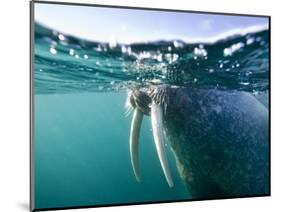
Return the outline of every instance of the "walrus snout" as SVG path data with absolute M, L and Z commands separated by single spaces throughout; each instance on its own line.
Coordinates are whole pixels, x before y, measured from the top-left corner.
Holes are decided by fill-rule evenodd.
M 130 103 L 133 108 L 137 108 L 144 114 L 148 116 L 150 116 L 151 112 L 151 108 L 150 108 L 152 100 L 147 93 L 147 92 L 140 89 L 136 89 L 132 91 L 130 98 Z
M 144 114 L 148 116 L 152 115 L 151 114 L 151 105 L 153 101 L 157 104 L 162 106 L 164 110 L 164 115 L 166 112 L 167 106 L 169 102 L 169 94 L 170 90 L 167 85 L 160 85 L 160 86 L 140 87 L 133 89 L 131 94 L 129 98 L 131 106 L 134 108 L 138 108 Z

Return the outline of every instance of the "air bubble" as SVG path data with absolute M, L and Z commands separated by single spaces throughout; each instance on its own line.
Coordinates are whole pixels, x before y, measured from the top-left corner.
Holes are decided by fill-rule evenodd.
M 249 85 L 251 83 L 247 82 L 242 82 L 239 84 L 244 85 Z
M 206 49 L 203 48 L 205 47 L 201 44 L 200 43 L 199 48 L 195 47 L 194 50 L 194 54 L 197 56 L 202 57 L 206 57 L 207 55 L 208 54 Z
M 74 49 L 70 49 L 69 51 L 69 55 L 73 56 L 75 52 Z
M 58 36 L 59 40 L 64 41 L 65 40 L 65 36 L 63 34 L 59 34 Z
M 248 38 L 246 41 L 246 45 L 250 45 L 254 43 L 255 39 L 253 38 Z
M 100 52 L 102 51 L 102 49 L 101 45 L 99 45 L 95 48 L 94 49 L 95 51 Z
M 174 41 L 173 44 L 175 48 L 181 48 L 185 45 L 184 44 L 178 41 Z
M 229 47 L 224 49 L 223 53 L 225 57 L 228 56 L 230 56 L 237 51 L 241 49 L 245 46 L 243 42 L 239 42 L 239 43 L 234 44 Z
M 52 46 L 49 50 L 51 54 L 57 54 L 57 50 L 53 47 Z

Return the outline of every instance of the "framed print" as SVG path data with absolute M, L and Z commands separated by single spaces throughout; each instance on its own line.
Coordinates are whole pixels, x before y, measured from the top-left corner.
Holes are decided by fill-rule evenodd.
M 270 195 L 270 16 L 160 9 L 53 2 L 31 1 L 31 37 L 30 55 L 31 103 L 31 170 L 30 174 L 31 192 L 31 211 L 44 210 L 171 202 L 266 196 Z

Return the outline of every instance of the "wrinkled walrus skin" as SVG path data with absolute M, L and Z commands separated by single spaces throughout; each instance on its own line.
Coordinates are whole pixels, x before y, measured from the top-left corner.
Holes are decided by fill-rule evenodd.
M 186 187 L 190 193 L 193 199 L 220 198 L 247 196 L 269 195 L 269 132 L 268 109 L 258 101 L 255 97 L 248 93 L 240 91 L 222 91 L 214 89 L 209 90 L 192 88 L 168 88 L 169 101 L 167 107 L 164 117 L 164 131 L 167 139 L 176 157 L 178 169 Z

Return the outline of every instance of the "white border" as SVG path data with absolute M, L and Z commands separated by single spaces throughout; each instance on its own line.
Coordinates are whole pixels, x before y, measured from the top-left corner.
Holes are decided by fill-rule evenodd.
M 1 72 L 0 85 L 1 99 L 0 122 L 1 131 L 0 136 L 0 168 L 1 166 L 0 195 L 1 202 L 0 211 L 27 211 L 29 199 L 29 87 L 29 2 L 25 0 L 10 0 L 1 2 L 0 12 L 1 16 L 0 56 L 1 60 Z M 147 205 L 98 208 L 91 209 L 69 210 L 67 211 L 120 211 L 128 212 L 133 210 L 139 212 L 146 210 L 169 211 L 190 211 L 194 212 L 201 211 L 217 212 L 224 211 L 253 211 L 257 212 L 262 211 L 280 211 L 281 207 L 281 153 L 280 118 L 281 101 L 280 99 L 281 85 L 280 81 L 281 77 L 280 54 L 281 42 L 281 29 L 280 25 L 281 17 L 279 2 L 275 0 L 171 0 L 124 0 L 120 1 L 112 0 L 79 0 L 78 3 L 86 3 L 116 5 L 144 7 L 148 7 L 205 11 L 271 15 L 272 43 L 271 47 L 272 53 L 271 64 L 272 108 L 271 106 L 272 120 L 271 124 L 272 164 L 272 197 L 258 198 L 191 202 Z

